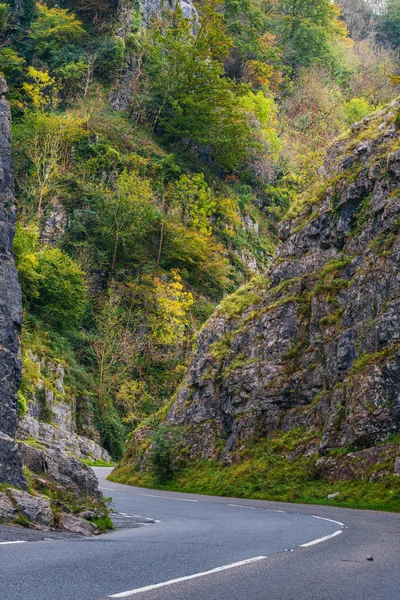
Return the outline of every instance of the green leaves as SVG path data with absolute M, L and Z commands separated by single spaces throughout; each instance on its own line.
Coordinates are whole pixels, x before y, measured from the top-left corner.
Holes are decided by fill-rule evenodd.
M 26 302 L 34 313 L 41 317 L 49 324 L 60 330 L 67 328 L 72 329 L 80 324 L 84 315 L 87 305 L 87 285 L 80 265 L 59 249 L 48 246 L 40 247 L 38 239 L 39 232 L 37 226 L 31 225 L 26 227 L 18 227 L 14 242 L 14 251 L 16 255 L 16 263 L 23 294 Z
M 48 9 L 45 4 L 37 3 L 37 19 L 32 23 L 30 36 L 34 42 L 37 54 L 42 58 L 49 57 L 58 51 L 65 50 L 67 45 L 79 42 L 85 34 L 82 24 L 73 14 L 66 10 L 55 7 Z
M 185 149 L 204 153 L 219 166 L 233 170 L 242 163 L 252 143 L 250 127 L 244 113 L 239 108 L 237 98 L 242 92 L 241 86 L 224 76 L 224 60 L 232 44 L 223 22 L 223 16 L 216 11 L 215 3 L 205 4 L 200 25 L 193 31 L 194 24 L 184 18 L 179 7 L 170 20 L 165 19 L 153 25 L 145 32 L 141 31 L 137 38 L 138 46 L 137 54 L 142 56 L 143 78 L 147 84 L 141 99 L 145 108 L 145 119 L 171 144 L 177 143 Z

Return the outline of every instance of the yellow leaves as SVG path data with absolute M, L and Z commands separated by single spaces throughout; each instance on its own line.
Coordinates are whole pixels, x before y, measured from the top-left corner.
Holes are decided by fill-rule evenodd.
M 176 182 L 170 185 L 167 194 L 167 200 L 171 207 L 172 212 L 176 211 L 180 214 L 180 218 L 185 226 L 197 231 L 203 235 L 208 236 L 212 234 L 212 228 L 210 223 L 210 219 L 215 209 L 216 204 L 210 189 L 207 184 L 203 174 L 197 174 L 191 177 L 184 175 Z
M 43 111 L 46 107 L 53 108 L 57 105 L 57 95 L 58 89 L 55 78 L 51 77 L 46 69 L 42 70 L 37 69 L 33 66 L 29 66 L 28 71 L 28 76 L 31 82 L 23 82 L 23 88 L 30 99 L 35 110 L 38 111 Z
M 37 3 L 37 18 L 32 24 L 31 30 L 30 34 L 35 43 L 35 48 L 39 55 L 43 55 L 60 50 L 67 44 L 78 41 L 84 36 L 85 32 L 80 21 L 76 17 L 75 15 L 67 10 L 56 7 L 48 8 L 45 4 Z
M 165 281 L 159 277 L 154 277 L 155 309 L 154 313 L 151 317 L 152 331 L 155 340 L 164 345 L 173 345 L 183 340 L 185 329 L 188 322 L 188 311 L 194 302 L 193 296 L 190 292 L 186 292 L 182 283 L 182 279 L 177 269 L 171 271 L 172 279 L 169 281 Z
M 390 81 L 393 86 L 398 85 L 400 85 L 400 75 L 388 75 Z
M 248 60 L 245 65 L 243 76 L 243 80 L 248 83 L 252 83 L 254 85 L 263 85 L 268 84 L 272 77 L 274 70 L 272 66 L 264 62 L 257 60 Z
M 277 122 L 276 118 L 277 108 L 273 99 L 266 97 L 262 91 L 254 92 L 249 90 L 248 93 L 240 98 L 240 105 L 248 114 L 250 122 L 258 129 L 261 135 L 268 144 L 269 149 L 272 153 L 277 152 L 280 146 L 280 142 L 275 129 Z
M 341 19 L 342 15 L 342 11 L 340 7 L 336 2 L 332 3 L 332 10 L 336 18 L 335 19 L 334 23 L 335 33 L 340 36 L 344 37 L 348 37 L 349 36 L 349 32 L 346 26 L 345 21 Z

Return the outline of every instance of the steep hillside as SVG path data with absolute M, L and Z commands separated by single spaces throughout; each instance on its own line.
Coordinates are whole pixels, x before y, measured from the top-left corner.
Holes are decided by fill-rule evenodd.
M 15 231 L 15 211 L 14 180 L 11 159 L 10 136 L 10 109 L 6 95 L 8 90 L 5 80 L 0 76 L 0 234 L 1 238 L 0 259 L 0 282 L 1 286 L 0 313 L 0 523 L 20 524 L 38 529 L 64 529 L 85 535 L 96 534 L 110 525 L 107 508 L 98 489 L 98 483 L 93 471 L 69 454 L 76 454 L 75 444 L 82 455 L 94 454 L 94 443 L 66 432 L 61 427 L 67 404 L 57 401 L 51 407 L 59 419 L 56 429 L 49 425 L 43 433 L 39 431 L 41 423 L 32 417 L 28 420 L 26 400 L 19 388 L 21 381 L 20 339 L 22 315 L 21 291 L 11 247 Z M 51 405 L 49 391 L 41 381 L 41 391 L 47 394 L 46 402 Z M 60 443 L 64 436 L 69 438 L 67 448 Z M 59 387 L 63 388 L 61 373 L 57 371 Z M 36 438 L 21 442 L 17 443 L 17 437 Z M 33 422 L 37 422 L 37 432 L 32 430 Z M 73 416 L 69 410 L 69 427 Z M 25 416 L 18 424 L 18 415 Z M 35 416 L 40 417 L 40 409 Z M 52 438 L 49 429 L 53 430 Z
M 154 433 L 142 429 L 136 433 L 136 442 L 112 478 L 118 481 L 157 483 L 186 490 L 298 500 L 327 501 L 327 494 L 334 493 L 331 502 L 353 505 L 398 508 L 400 461 L 400 318 L 400 237 L 400 196 L 399 101 L 354 125 L 351 135 L 335 143 L 329 151 L 321 172 L 322 182 L 314 186 L 280 229 L 281 244 L 267 277 L 259 277 L 222 302 L 199 334 L 195 353 L 185 380 L 162 425 Z

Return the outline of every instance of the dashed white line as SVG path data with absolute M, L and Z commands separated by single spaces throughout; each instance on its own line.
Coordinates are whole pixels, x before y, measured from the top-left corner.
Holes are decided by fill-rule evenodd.
M 168 586 L 185 581 L 209 575 L 248 564 L 263 560 L 267 558 L 266 556 L 259 556 L 253 558 L 230 564 L 215 568 L 208 571 L 202 572 L 187 576 L 182 577 L 159 583 L 112 595 L 108 596 L 111 598 L 122 598 L 138 594 L 160 588 Z
M 342 530 L 337 530 L 337 531 L 329 535 L 311 541 L 307 543 L 299 545 L 303 548 L 311 546 L 325 541 L 329 539 L 337 536 L 343 532 Z
M 227 506 L 236 507 L 245 508 L 253 510 L 256 510 L 256 507 L 249 506 L 245 505 L 235 504 L 229 504 L 228 502 Z
M 99 485 L 99 489 L 102 490 L 111 491 L 115 491 L 115 489 L 114 488 L 100 487 Z
M 170 500 L 174 500 L 187 502 L 198 503 L 198 500 L 191 499 L 187 499 L 174 497 L 157 495 L 147 494 L 142 494 L 141 492 L 140 496 L 149 497 L 166 499 Z
M 4 545 L 19 544 L 25 543 L 28 541 L 24 540 L 19 540 L 17 541 L 12 541 L 0 542 L 0 545 Z

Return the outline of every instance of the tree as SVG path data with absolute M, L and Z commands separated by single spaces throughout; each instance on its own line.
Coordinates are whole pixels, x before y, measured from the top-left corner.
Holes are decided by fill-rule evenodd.
M 284 62 L 294 69 L 304 66 L 308 66 L 317 61 L 327 61 L 330 54 L 330 44 L 333 39 L 346 35 L 347 31 L 339 19 L 339 11 L 336 5 L 329 0 L 277 0 L 275 8 L 270 17 L 270 26 L 277 36 L 278 44 L 284 49 Z
M 65 53 L 67 48 L 71 44 L 76 44 L 84 37 L 85 31 L 81 22 L 77 19 L 75 15 L 67 10 L 56 7 L 52 8 L 47 8 L 45 4 L 37 3 L 37 18 L 32 22 L 30 35 L 35 45 L 35 50 L 40 57 L 51 59 L 58 53 Z
M 386 0 L 385 7 L 381 19 L 380 25 L 378 28 L 378 39 L 386 43 L 396 50 L 400 45 L 400 4 L 399 0 Z
M 291 97 L 286 100 L 283 107 L 284 111 L 281 118 L 281 125 L 284 131 L 283 140 L 283 155 L 294 171 L 301 172 L 307 183 L 318 167 L 327 147 L 334 136 L 340 132 L 346 121 L 344 109 L 344 100 L 341 89 L 324 69 L 303 69 L 298 77 Z
M 172 346 L 176 345 L 182 341 L 187 323 L 188 310 L 192 305 L 194 301 L 191 293 L 184 290 L 181 277 L 177 270 L 172 270 L 170 281 L 165 281 L 159 277 L 155 277 L 153 281 L 154 285 L 154 308 L 149 316 L 150 334 L 152 341 L 164 346 Z
M 135 363 L 137 352 L 132 336 L 126 324 L 126 320 L 117 295 L 114 290 L 110 290 L 109 294 L 100 308 L 97 315 L 96 322 L 97 329 L 93 344 L 94 353 L 96 358 L 98 377 L 98 396 L 100 409 L 104 411 L 113 401 L 117 392 L 129 376 Z
M 116 185 L 116 192 L 106 196 L 104 208 L 104 221 L 103 230 L 110 243 L 111 260 L 110 273 L 112 280 L 116 271 L 119 259 L 124 255 L 126 259 L 131 261 L 137 259 L 143 251 L 143 245 L 147 236 L 160 216 L 155 206 L 152 190 L 148 180 L 140 178 L 137 173 L 124 170 L 117 180 Z
M 348 85 L 350 96 L 359 97 L 363 96 L 371 103 L 375 105 L 392 100 L 395 96 L 394 92 L 389 82 L 388 75 L 395 72 L 398 68 L 398 58 L 395 51 L 390 48 L 382 46 L 372 39 L 366 39 L 357 42 L 348 54 L 351 70 Z
M 23 83 L 23 89 L 30 100 L 35 111 L 43 113 L 46 108 L 50 109 L 56 106 L 57 102 L 57 86 L 54 78 L 50 76 L 46 69 L 42 70 L 37 69 L 32 66 L 28 66 L 28 81 Z
M 14 152 L 20 167 L 27 166 L 26 170 L 15 169 L 16 181 L 25 191 L 32 203 L 31 207 L 25 205 L 25 210 L 29 209 L 36 214 L 38 220 L 40 220 L 47 203 L 58 188 L 59 177 L 67 171 L 73 142 L 81 133 L 79 127 L 79 120 L 73 117 L 65 118 L 52 114 L 45 114 L 40 113 L 28 113 L 24 119 L 17 126 L 14 130 Z
M 88 291 L 83 272 L 79 264 L 72 259 L 58 248 L 52 248 L 46 246 L 38 253 L 39 294 L 38 298 L 34 300 L 33 305 L 38 314 L 48 322 L 61 330 L 72 329 L 80 324 L 87 307 L 87 295 Z
M 211 192 L 206 183 L 203 174 L 198 174 L 191 177 L 184 175 L 175 183 L 170 185 L 167 192 L 167 198 L 170 208 L 170 213 L 177 212 L 180 220 L 184 225 L 205 235 L 210 235 L 212 231 L 210 219 L 216 206 L 215 200 L 213 198 Z
M 352 39 L 359 41 L 367 38 L 375 34 L 377 22 L 379 16 L 374 8 L 375 3 L 374 0 L 338 0 L 338 4 L 342 11 L 345 23 L 351 35 Z
M 248 147 L 252 145 L 251 132 L 245 115 L 238 105 L 237 98 L 246 90 L 224 76 L 224 62 L 232 42 L 223 23 L 223 15 L 219 14 L 214 1 L 204 3 L 200 25 L 193 32 L 194 24 L 184 17 L 179 7 L 171 16 L 155 22 L 147 29 L 139 32 L 136 39 L 137 46 L 136 53 L 145 58 L 141 60 L 142 76 L 148 84 L 137 100 L 143 114 L 143 104 L 147 121 L 152 123 L 152 127 L 170 143 L 177 143 L 186 151 L 196 151 L 222 167 L 229 169 L 236 169 L 246 156 Z
M 41 247 L 39 241 L 39 230 L 37 226 L 32 224 L 25 227 L 18 225 L 13 248 L 16 255 L 16 263 L 24 299 L 26 303 L 34 313 L 46 320 L 47 323 L 60 330 L 72 330 L 80 324 L 87 307 L 87 295 L 88 291 L 83 272 L 79 264 L 59 249 L 46 246 Z

